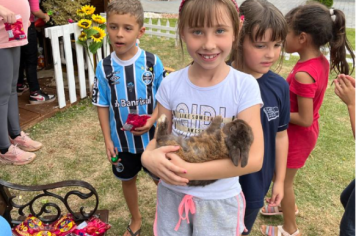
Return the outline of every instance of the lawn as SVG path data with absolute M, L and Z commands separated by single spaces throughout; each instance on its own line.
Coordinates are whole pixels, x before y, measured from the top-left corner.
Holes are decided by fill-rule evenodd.
M 96 188 L 100 197 L 100 209 L 110 209 L 109 221 L 113 228 L 106 235 L 113 236 L 122 235 L 130 218 L 121 190 L 121 183 L 113 177 L 110 165 L 106 158 L 103 139 L 96 113 L 96 108 L 92 106 L 89 99 L 85 99 L 63 112 L 59 112 L 55 116 L 36 125 L 27 131 L 35 139 L 42 142 L 44 146 L 37 154 L 37 159 L 31 164 L 24 166 L 0 166 L 0 178 L 15 183 L 30 185 L 51 183 L 62 180 L 79 179 L 89 182 Z M 355 145 L 350 126 L 346 107 L 333 92 L 334 87 L 330 85 L 327 89 L 323 106 L 320 111 L 320 136 L 316 147 L 307 162 L 305 167 L 300 170 L 296 178 L 295 189 L 297 202 L 300 212 L 297 221 L 299 227 L 303 234 L 311 236 L 325 235 L 329 236 L 338 235 L 338 228 L 343 209 L 339 201 L 339 196 L 343 189 L 355 176 L 355 149 Z M 154 37 L 144 36 L 141 40 L 141 47 L 159 55 L 165 66 L 178 70 L 191 61 L 185 53 L 185 61 L 182 62 L 179 48 L 175 46 L 175 41 Z M 146 174 L 140 173 L 138 179 L 138 185 L 140 197 L 140 207 L 143 218 L 143 223 L 141 236 L 152 236 L 152 224 L 154 219 L 156 198 L 156 188 L 154 184 Z M 258 228 L 261 224 L 282 224 L 282 217 L 265 217 L 259 216 L 251 235 L 260 235 Z M 298 58 L 292 58 L 284 63 L 280 74 L 285 77 L 292 68 Z M 348 35 L 354 46 L 355 40 L 355 31 L 348 30 Z M 335 75 L 330 75 L 330 84 Z

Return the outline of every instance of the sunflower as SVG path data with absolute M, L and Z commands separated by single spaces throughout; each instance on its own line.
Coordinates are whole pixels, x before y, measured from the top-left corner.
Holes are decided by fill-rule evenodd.
M 79 41 L 85 42 L 87 39 L 87 34 L 82 31 L 81 34 L 78 39 L 79 39 Z
M 82 9 L 78 9 L 76 13 L 78 14 L 76 15 L 82 18 L 85 17 L 85 13 Z
M 101 42 L 106 35 L 105 31 L 102 29 L 98 27 L 92 27 L 92 29 L 97 31 L 99 32 L 95 34 L 91 36 L 91 37 L 95 43 Z
M 96 9 L 96 8 L 90 5 L 86 5 L 84 6 L 80 9 L 84 12 L 85 12 L 86 15 L 90 15 L 94 13 Z
M 106 19 L 99 15 L 93 14 L 92 16 L 92 20 L 97 23 L 100 24 L 104 24 L 106 21 Z
M 91 26 L 92 22 L 91 20 L 82 19 L 82 21 L 81 19 L 78 23 L 78 26 L 82 28 L 87 29 Z

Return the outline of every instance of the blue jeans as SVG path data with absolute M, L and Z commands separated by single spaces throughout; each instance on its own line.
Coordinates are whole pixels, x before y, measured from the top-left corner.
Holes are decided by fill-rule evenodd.
M 340 197 L 341 202 L 345 209 L 340 225 L 340 236 L 355 236 L 355 180 L 354 180 L 345 188 Z

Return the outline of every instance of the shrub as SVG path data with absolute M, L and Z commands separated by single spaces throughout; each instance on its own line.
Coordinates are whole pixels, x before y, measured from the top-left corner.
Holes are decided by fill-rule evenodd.
M 321 3 L 329 8 L 331 8 L 333 5 L 333 0 L 314 0 Z

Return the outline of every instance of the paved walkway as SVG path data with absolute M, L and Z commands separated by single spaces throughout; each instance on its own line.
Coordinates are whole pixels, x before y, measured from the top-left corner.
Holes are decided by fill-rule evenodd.
M 146 12 L 165 13 L 170 13 L 174 14 L 178 13 L 179 6 L 182 0 L 157 1 L 147 0 L 140 0 L 143 6 L 143 7 Z M 355 0 L 334 0 L 334 8 L 342 10 L 346 16 L 346 23 L 348 28 L 355 28 Z M 279 9 L 280 9 L 283 14 L 285 14 L 291 9 L 306 2 L 306 0 L 295 0 L 291 1 L 281 0 L 270 0 L 271 3 L 275 5 Z M 244 0 L 237 0 L 237 3 L 240 5 Z

